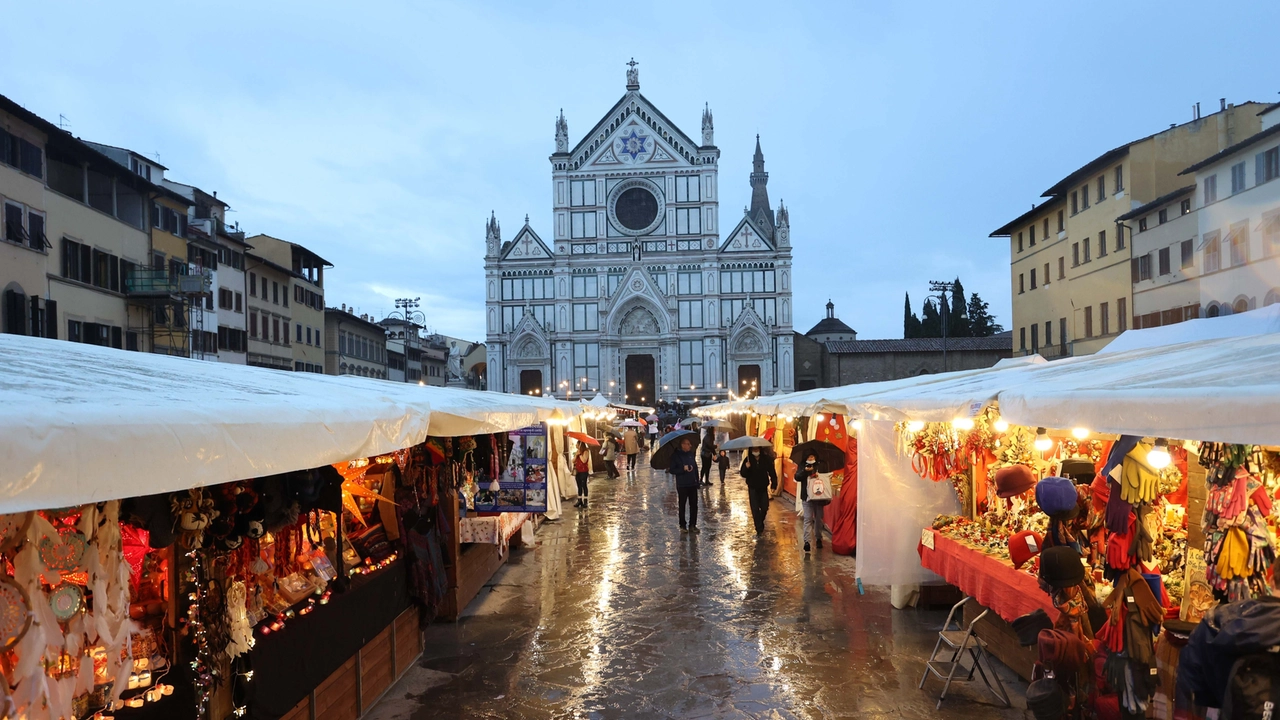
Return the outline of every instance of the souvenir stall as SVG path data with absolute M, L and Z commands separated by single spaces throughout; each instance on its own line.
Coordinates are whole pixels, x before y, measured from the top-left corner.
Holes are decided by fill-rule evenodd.
M 444 610 L 458 562 L 445 551 L 458 535 L 448 511 L 459 498 L 447 451 L 455 438 L 422 441 L 430 433 L 503 432 L 576 412 L 565 403 L 314 375 L 279 373 L 7 335 L 0 337 L 0 359 L 9 371 L 0 381 L 0 405 L 23 410 L 0 418 L 0 445 L 7 463 L 0 469 L 0 619 L 0 716 L 31 718 L 355 718 L 367 710 L 421 651 L 419 624 Z M 200 402 L 192 404 L 193 377 L 200 385 Z

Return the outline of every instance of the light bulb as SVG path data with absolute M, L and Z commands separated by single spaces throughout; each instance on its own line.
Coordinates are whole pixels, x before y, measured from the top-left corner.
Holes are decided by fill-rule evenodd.
M 855 430 L 860 430 L 862 426 L 861 419 L 853 420 L 850 426 Z
M 1084 440 L 1089 436 L 1090 432 L 1088 429 L 1084 428 L 1076 427 L 1071 432 L 1073 437 L 1079 440 Z
M 1045 452 L 1052 448 L 1052 440 L 1048 437 L 1046 429 L 1042 427 L 1037 428 L 1037 434 L 1034 443 L 1034 448 L 1040 452 Z
M 963 430 L 965 431 L 973 429 L 975 422 L 969 418 L 957 418 L 952 421 L 953 427 L 959 430 Z
M 993 424 L 993 428 L 998 432 L 1003 433 L 1008 431 L 1009 427 L 1009 423 L 1001 418 L 996 420 Z
M 824 414 L 819 413 L 816 418 L 818 422 L 821 422 L 825 420 L 825 418 Z
M 1172 461 L 1172 458 L 1168 450 L 1168 445 L 1166 440 L 1162 438 L 1157 438 L 1154 447 L 1147 455 L 1147 461 L 1150 466 L 1157 470 L 1161 470 L 1169 466 Z
M 924 429 L 925 423 L 922 421 L 913 420 L 908 422 L 906 427 L 909 432 L 917 433 Z

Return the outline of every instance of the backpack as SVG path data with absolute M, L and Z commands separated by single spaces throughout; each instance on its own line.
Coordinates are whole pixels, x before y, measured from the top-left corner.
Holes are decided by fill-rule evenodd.
M 1280 720 L 1280 645 L 1265 652 L 1246 655 L 1236 660 L 1231 669 L 1220 715 L 1221 720 Z

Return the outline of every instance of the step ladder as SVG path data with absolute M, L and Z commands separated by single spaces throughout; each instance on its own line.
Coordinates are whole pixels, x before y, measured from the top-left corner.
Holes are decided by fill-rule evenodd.
M 966 596 L 951 609 L 928 660 L 918 688 L 922 689 L 930 674 L 945 681 L 935 709 L 940 709 L 953 682 L 967 682 L 975 680 L 975 671 L 990 691 L 1007 707 L 1012 704 L 986 650 L 987 644 L 974 633 L 977 623 L 991 611 L 986 608 L 964 628 L 962 607 L 973 598 Z M 970 662 L 964 662 L 967 654 Z M 949 659 L 945 659 L 949 650 Z M 960 612 L 960 618 L 955 617 Z

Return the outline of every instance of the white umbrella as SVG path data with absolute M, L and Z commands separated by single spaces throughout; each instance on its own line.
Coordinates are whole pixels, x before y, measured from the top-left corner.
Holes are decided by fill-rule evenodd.
M 633 419 L 629 419 L 624 421 L 619 424 L 622 427 L 643 427 L 645 424 Z
M 772 443 L 764 438 L 747 435 L 727 441 L 718 448 L 722 450 L 743 450 L 755 447 L 766 448 L 772 447 Z

